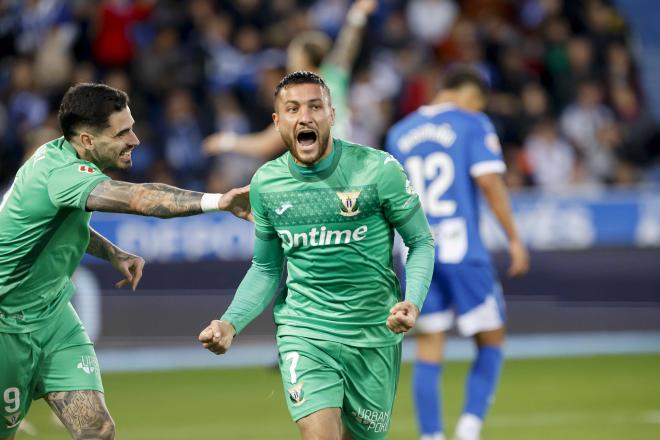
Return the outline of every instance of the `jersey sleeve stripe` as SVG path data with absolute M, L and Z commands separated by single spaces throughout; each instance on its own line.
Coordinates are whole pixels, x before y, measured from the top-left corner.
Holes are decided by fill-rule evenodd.
M 412 219 L 416 212 L 420 209 L 421 205 L 421 203 L 417 203 L 415 207 L 413 207 L 407 215 L 394 223 L 393 224 L 394 227 L 398 228 L 406 224 L 406 223 Z
M 506 166 L 504 162 L 499 160 L 495 160 L 491 161 L 487 161 L 479 162 L 471 166 L 470 173 L 472 177 L 478 177 L 482 175 L 495 173 L 500 174 L 506 172 Z
M 256 229 L 255 232 L 256 237 L 260 239 L 265 241 L 269 241 L 274 239 L 277 238 L 277 234 L 274 232 L 266 232 Z

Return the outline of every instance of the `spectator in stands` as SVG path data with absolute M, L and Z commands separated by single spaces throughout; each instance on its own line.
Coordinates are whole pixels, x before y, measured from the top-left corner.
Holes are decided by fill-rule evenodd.
M 196 111 L 196 107 L 192 95 L 186 89 L 178 89 L 173 91 L 167 96 L 166 105 L 165 122 L 163 128 L 163 137 L 160 143 L 165 149 L 165 157 L 170 168 L 174 171 L 177 181 L 196 191 L 203 191 L 208 162 L 203 157 L 199 148 L 203 137 L 203 129 Z
M 516 118 L 516 136 L 522 141 L 527 137 L 529 133 L 541 119 L 551 117 L 553 113 L 548 95 L 544 88 L 537 82 L 529 82 L 522 88 L 520 96 L 521 108 L 520 112 Z
M 594 70 L 595 66 L 594 62 L 595 60 L 593 48 L 589 40 L 583 37 L 573 37 L 568 41 L 566 51 L 568 64 L 565 70 L 559 70 L 555 72 L 552 79 L 553 93 L 557 107 L 563 108 L 576 98 L 578 84 L 588 79 L 597 77 L 598 73 Z
M 349 9 L 344 25 L 334 45 L 326 34 L 319 32 L 308 32 L 298 35 L 290 44 L 287 50 L 287 68 L 288 72 L 299 71 L 319 72 L 327 83 L 332 95 L 332 103 L 337 115 L 333 128 L 334 135 L 340 138 L 350 138 L 349 131 L 348 93 L 351 69 L 357 56 L 360 43 L 368 17 L 374 12 L 377 6 L 376 0 L 358 0 Z M 219 154 L 233 151 L 258 157 L 267 158 L 284 151 L 284 145 L 272 124 L 260 133 L 237 137 L 235 133 L 218 133 L 205 139 L 203 149 L 208 154 Z
M 548 189 L 564 186 L 577 181 L 577 158 L 573 147 L 567 142 L 561 138 L 553 118 L 545 117 L 537 121 L 533 129 L 525 141 L 524 148 L 526 159 L 533 182 L 540 187 Z
M 148 19 L 155 5 L 155 0 L 137 0 L 133 1 L 115 0 L 104 0 L 98 10 L 96 21 L 96 32 L 92 47 L 94 58 L 97 64 L 104 68 L 127 68 L 132 61 L 136 50 L 130 27 L 135 24 Z
M 658 126 L 647 109 L 642 106 L 633 88 L 628 85 L 622 84 L 612 88 L 611 93 L 613 108 L 620 122 L 619 126 L 621 131 L 622 143 L 622 148 L 619 154 L 620 158 L 637 166 L 642 166 L 651 162 L 654 157 L 660 152 L 660 134 Z
M 8 140 L 18 157 L 22 156 L 21 147 L 25 140 L 24 136 L 31 130 L 40 126 L 45 123 L 48 117 L 49 109 L 48 103 L 44 95 L 40 93 L 35 86 L 33 64 L 28 58 L 16 59 L 11 69 L 10 86 L 8 92 L 8 111 L 9 123 L 12 129 Z
M 581 82 L 578 86 L 577 97 L 562 113 L 560 119 L 561 132 L 574 144 L 585 162 L 588 180 L 599 182 L 605 182 L 611 179 L 616 165 L 614 152 L 600 141 L 598 136 L 599 130 L 606 125 L 614 121 L 614 115 L 610 108 L 604 104 L 602 86 L 599 81 L 588 79 Z
M 228 111 L 228 120 L 249 121 L 249 133 L 270 125 L 270 96 L 264 99 L 263 90 L 272 90 L 271 76 L 281 77 L 288 43 L 308 31 L 324 30 L 330 37 L 310 38 L 304 45 L 314 63 L 294 67 L 318 69 L 319 54 L 326 54 L 335 38 L 335 49 L 359 58 L 359 63 L 339 62 L 346 104 L 359 113 L 349 121 L 356 140 L 379 144 L 387 127 L 435 94 L 426 78 L 436 78 L 452 64 L 462 62 L 476 67 L 491 80 L 492 95 L 489 111 L 498 131 L 509 167 L 508 183 L 525 184 L 523 147 L 527 135 L 540 117 L 572 114 L 565 108 L 576 101 L 577 85 L 594 77 L 605 85 L 604 95 L 615 111 L 610 118 L 617 123 L 601 130 L 585 128 L 562 120 L 561 131 L 571 124 L 578 131 L 591 131 L 600 152 L 595 155 L 576 144 L 579 157 L 584 156 L 593 179 L 609 181 L 631 180 L 616 178 L 621 161 L 643 170 L 650 168 L 660 144 L 651 134 L 650 121 L 629 40 L 626 22 L 610 1 L 511 0 L 426 0 L 381 2 L 373 18 L 375 35 L 366 34 L 365 51 L 339 31 L 342 22 L 355 35 L 365 31 L 365 17 L 373 12 L 344 14 L 349 3 L 356 10 L 376 0 L 231 0 L 191 0 L 183 7 L 176 2 L 148 0 L 106 0 L 95 2 L 60 0 L 0 1 L 0 115 L 4 107 L 7 122 L 2 141 L 0 186 L 5 186 L 13 176 L 28 144 L 24 130 L 48 125 L 53 116 L 52 105 L 67 86 L 80 82 L 113 80 L 114 73 L 122 72 L 134 87 L 131 94 L 135 114 L 142 114 L 141 138 L 153 144 L 154 153 L 145 169 L 126 178 L 140 179 L 150 173 L 171 181 L 167 164 L 162 146 L 149 132 L 160 133 L 165 110 L 165 98 L 180 87 L 191 92 L 203 127 L 224 119 L 223 111 Z M 232 155 L 212 166 L 249 172 L 249 162 Z M 227 110 L 214 104 L 215 95 L 236 97 L 236 105 Z M 445 10 L 442 23 L 429 19 L 428 10 Z M 594 174 L 594 156 L 604 169 Z M 575 142 L 571 128 L 565 136 Z M 252 152 L 249 142 L 239 143 Z M 342 95 L 333 91 L 335 101 Z M 636 172 L 627 174 L 636 180 Z

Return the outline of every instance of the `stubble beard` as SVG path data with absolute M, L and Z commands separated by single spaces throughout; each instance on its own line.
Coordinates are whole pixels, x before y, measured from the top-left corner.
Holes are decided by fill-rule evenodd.
M 328 149 L 328 145 L 330 137 L 329 131 L 324 137 L 320 137 L 317 141 L 319 146 L 318 151 L 311 159 L 303 158 L 298 152 L 296 145 L 296 140 L 294 137 L 287 139 L 282 138 L 284 142 L 291 154 L 295 158 L 296 162 L 305 166 L 309 166 L 313 165 L 318 162 Z

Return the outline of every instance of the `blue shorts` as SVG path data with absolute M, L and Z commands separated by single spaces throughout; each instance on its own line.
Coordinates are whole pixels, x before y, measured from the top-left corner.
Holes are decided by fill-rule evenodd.
M 465 336 L 471 336 L 477 333 L 497 329 L 503 327 L 506 319 L 504 302 L 501 286 L 491 266 L 486 264 L 446 264 L 436 263 L 429 291 L 415 327 L 417 333 L 431 333 L 448 331 L 454 324 L 454 319 L 460 333 Z

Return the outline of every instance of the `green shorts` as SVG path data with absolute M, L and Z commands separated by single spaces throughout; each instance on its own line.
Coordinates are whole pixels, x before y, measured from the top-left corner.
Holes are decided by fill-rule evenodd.
M 77 390 L 94 390 L 103 392 L 101 377 L 93 345 L 86 333 L 80 320 L 72 306 L 68 304 L 59 316 L 43 328 L 30 333 L 0 333 L 0 438 L 7 437 L 17 430 L 21 421 L 25 416 L 33 400 L 40 398 L 51 392 Z
M 355 440 L 386 439 L 399 376 L 401 356 L 401 344 L 383 347 L 369 348 L 356 347 L 333 342 L 294 336 L 279 336 L 277 340 L 279 355 L 279 364 L 288 408 L 294 422 L 323 408 L 342 408 L 342 421 Z

